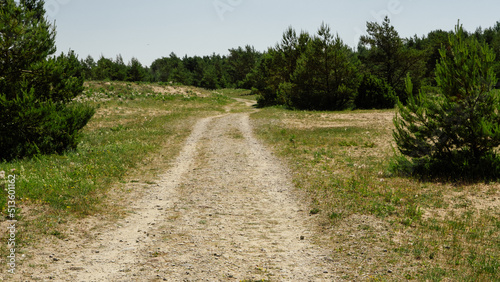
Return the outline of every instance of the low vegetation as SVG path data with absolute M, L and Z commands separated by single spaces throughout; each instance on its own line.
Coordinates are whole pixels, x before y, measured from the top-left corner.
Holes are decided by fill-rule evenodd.
M 500 185 L 496 183 L 483 184 L 426 182 L 391 174 L 387 169 L 394 155 L 395 142 L 392 137 L 394 111 L 314 112 L 299 112 L 276 107 L 265 109 L 253 115 L 256 131 L 290 167 L 296 186 L 303 191 L 311 205 L 311 216 L 320 216 L 324 223 L 323 228 L 333 236 L 330 243 L 333 260 L 340 261 L 350 260 L 344 272 L 344 278 L 351 280 L 363 278 L 374 281 L 398 281 L 405 280 L 440 281 L 447 278 L 456 281 L 498 281 L 500 277 Z
M 121 214 L 121 203 L 109 203 L 109 195 L 115 193 L 115 188 L 122 192 L 120 184 L 138 179 L 145 183 L 153 181 L 158 174 L 163 172 L 182 145 L 185 139 L 189 135 L 192 125 L 197 118 L 222 112 L 230 99 L 225 96 L 193 87 L 166 87 L 155 84 L 88 82 L 83 94 L 77 98 L 96 108 L 96 113 L 82 132 L 82 138 L 76 149 L 60 154 L 47 155 L 9 162 L 0 163 L 0 171 L 5 171 L 7 175 L 14 169 L 17 176 L 16 187 L 17 218 L 21 225 L 16 240 L 20 250 L 40 235 L 45 236 L 62 238 L 66 236 L 61 224 L 69 221 L 73 218 L 104 213 Z M 0 205 L 3 219 L 7 216 L 7 197 L 0 197 Z M 6 244 L 0 244 L 0 254 L 5 254 Z M 5 241 L 6 232 L 0 232 L 0 241 Z
M 252 115 L 257 134 L 283 159 L 293 173 L 294 182 L 310 204 L 310 216 L 318 217 L 323 224 L 319 226 L 321 232 L 330 232 L 332 241 L 321 243 L 330 248 L 332 259 L 346 263 L 343 273 L 345 279 L 365 278 L 374 281 L 410 279 L 436 281 L 447 279 L 459 281 L 494 281 L 500 279 L 500 210 L 500 186 L 496 183 L 483 184 L 424 182 L 391 174 L 388 168 L 394 154 L 395 143 L 392 137 L 394 110 L 381 110 L 338 112 L 291 111 L 281 107 L 270 107 Z M 23 245 L 36 243 L 41 236 L 63 239 L 67 236 L 64 224 L 75 218 L 98 214 L 119 216 L 124 211 L 119 201 L 113 203 L 114 194 L 125 195 L 130 192 L 122 188 L 126 182 L 154 183 L 156 175 L 164 171 L 190 132 L 190 127 L 197 118 L 226 111 L 230 97 L 256 100 L 251 91 L 226 89 L 212 92 L 196 88 L 145 84 L 111 82 L 89 82 L 79 99 L 97 108 L 96 113 L 83 132 L 82 140 L 77 149 L 58 155 L 52 155 L 0 164 L 0 172 L 14 169 L 19 178 L 16 188 L 21 210 L 17 212 L 21 226 L 17 239 L 22 251 Z M 5 253 L 5 245 L 0 252 Z
M 500 137 L 498 91 L 490 91 L 497 83 L 496 74 L 500 73 L 500 22 L 493 28 L 468 34 L 459 25 L 455 32 L 434 31 L 426 38 L 401 39 L 387 17 L 383 23 L 367 23 L 368 36 L 363 36 L 357 52 L 350 49 L 323 24 L 315 37 L 303 32 L 298 36 L 291 27 L 285 32 L 281 43 L 261 54 L 252 47 L 230 49 L 230 57 L 179 58 L 174 55 L 157 60 L 146 70 L 136 58 L 126 67 L 119 55 L 115 62 L 101 57 L 96 64 L 91 57 L 80 62 L 73 52 L 55 57 L 55 28 L 46 20 L 42 0 L 8 0 L 0 9 L 0 17 L 9 24 L 0 27 L 0 49 L 11 63 L 0 65 L 0 188 L 4 189 L 6 174 L 15 174 L 16 213 L 7 210 L 7 196 L 0 197 L 0 210 L 4 219 L 15 213 L 18 224 L 16 242 L 18 250 L 42 236 L 65 239 L 64 224 L 72 219 L 98 214 L 121 215 L 123 207 L 113 194 L 127 194 L 120 184 L 131 182 L 153 183 L 157 174 L 162 172 L 182 145 L 196 119 L 226 111 L 249 111 L 246 106 L 227 108 L 232 98 L 247 98 L 269 107 L 253 114 L 257 134 L 289 165 L 297 188 L 302 190 L 311 207 L 310 216 L 320 217 L 324 231 L 333 237 L 323 244 L 330 247 L 333 260 L 346 264 L 341 270 L 344 279 L 440 281 L 446 279 L 457 281 L 500 281 L 500 186 L 497 182 L 500 163 L 497 155 Z M 382 110 L 339 112 L 293 111 L 287 109 L 326 110 L 392 108 L 399 99 L 398 110 Z M 427 175 L 437 172 L 441 181 L 449 181 L 450 174 L 455 182 L 440 182 L 434 178 L 411 178 L 414 171 L 423 169 Z M 112 80 L 149 81 L 153 83 L 109 82 Z M 180 86 L 176 83 L 200 86 L 218 91 Z M 97 78 L 108 82 L 83 82 L 85 78 Z M 253 90 L 231 90 L 222 87 L 245 87 Z M 1 244 L 0 253 L 4 259 L 7 245 Z M 396 148 L 407 157 L 394 157 Z M 0 241 L 6 241 L 7 232 L 2 232 Z M 470 172 L 474 177 L 456 177 Z M 418 92 L 425 88 L 439 91 Z

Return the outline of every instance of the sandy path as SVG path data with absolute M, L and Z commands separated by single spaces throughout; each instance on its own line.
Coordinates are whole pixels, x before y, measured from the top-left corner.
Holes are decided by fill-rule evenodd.
M 253 136 L 248 113 L 237 113 L 202 119 L 196 125 L 172 168 L 163 175 L 156 185 L 151 185 L 146 196 L 133 202 L 134 213 L 109 230 L 102 230 L 95 239 L 84 244 L 63 259 L 72 264 L 60 262 L 58 267 L 51 266 L 51 278 L 56 281 L 231 281 L 268 279 L 272 281 L 327 281 L 338 280 L 333 275 L 331 261 L 327 256 L 329 252 L 312 243 L 315 237 L 308 214 L 293 197 L 291 191 L 293 187 L 287 172 L 275 157 Z

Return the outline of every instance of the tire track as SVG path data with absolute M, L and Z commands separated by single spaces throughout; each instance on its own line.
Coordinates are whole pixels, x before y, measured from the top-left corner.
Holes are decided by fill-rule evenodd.
M 100 232 L 92 242 L 82 243 L 82 251 L 67 250 L 73 252 L 68 258 L 76 267 L 59 263 L 51 276 L 54 281 L 80 281 L 243 281 L 267 280 L 274 281 L 332 281 L 340 278 L 333 276 L 333 266 L 326 250 L 314 244 L 316 234 L 311 231 L 313 224 L 307 212 L 293 196 L 293 187 L 288 172 L 280 163 L 253 135 L 248 113 L 228 114 L 201 119 L 197 122 L 172 168 L 162 175 L 156 185 L 150 185 L 145 197 L 134 201 L 133 213 L 114 227 Z

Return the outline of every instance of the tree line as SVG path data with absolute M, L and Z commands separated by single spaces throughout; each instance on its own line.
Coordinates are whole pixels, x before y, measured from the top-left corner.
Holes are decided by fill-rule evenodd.
M 232 88 L 251 88 L 252 84 L 245 77 L 256 67 L 263 54 L 257 51 L 251 45 L 229 50 L 230 54 L 226 56 L 215 54 L 209 56 L 179 57 L 174 53 L 156 60 L 148 67 L 144 67 L 137 58 L 132 58 L 128 64 L 125 64 L 121 55 L 117 55 L 115 59 L 110 58 L 106 58 L 102 56 L 96 61 L 90 56 L 80 62 L 81 63 L 84 75 L 87 80 L 104 80 L 119 81 L 172 83 L 200 87 L 209 89 Z
M 435 75 L 436 65 L 440 57 L 439 50 L 442 46 L 449 48 L 449 37 L 454 31 L 435 30 L 421 37 L 401 38 L 387 16 L 382 23 L 374 22 L 367 22 L 367 35 L 361 37 L 356 51 L 346 45 L 338 35 L 333 34 L 329 25 L 322 24 L 315 35 L 304 31 L 297 33 L 291 26 L 284 32 L 281 41 L 264 52 L 257 51 L 251 45 L 230 49 L 228 55 L 214 54 L 210 56 L 179 57 L 174 53 L 154 61 L 149 67 L 144 67 L 135 57 L 126 65 L 120 55 L 113 59 L 101 56 L 97 62 L 90 56 L 81 61 L 85 78 L 91 80 L 109 80 L 175 83 L 212 89 L 227 88 L 240 88 L 251 89 L 260 95 L 258 102 L 260 106 L 284 105 L 290 108 L 315 110 L 370 109 L 393 108 L 398 100 L 405 104 L 409 96 L 405 90 L 405 77 L 411 73 L 414 89 L 431 88 L 436 86 Z M 474 32 L 464 32 L 464 37 L 472 37 L 489 46 L 496 55 L 495 73 L 500 76 L 500 21 L 492 27 L 484 29 L 479 28 Z

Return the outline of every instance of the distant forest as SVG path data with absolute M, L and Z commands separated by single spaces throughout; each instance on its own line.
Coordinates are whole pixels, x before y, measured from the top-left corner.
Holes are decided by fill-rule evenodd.
M 407 75 L 411 75 L 415 90 L 426 89 L 433 91 L 436 84 L 434 78 L 436 64 L 440 58 L 440 52 L 447 52 L 449 44 L 449 36 L 453 31 L 434 30 L 422 37 L 402 38 L 386 17 L 382 23 L 367 22 L 367 35 L 360 38 L 359 44 L 355 50 L 346 45 L 338 36 L 333 34 L 329 26 L 323 23 L 315 35 L 305 32 L 297 33 L 291 26 L 284 32 L 281 41 L 263 53 L 250 46 L 229 49 L 229 56 L 214 54 L 210 56 L 179 57 L 172 52 L 169 56 L 155 60 L 149 67 L 145 67 L 134 57 L 127 65 L 119 54 L 115 59 L 102 57 L 97 60 L 89 56 L 81 61 L 84 76 L 86 80 L 100 80 L 169 83 L 195 86 L 209 89 L 232 88 L 252 89 L 255 94 L 259 94 L 259 106 L 282 105 L 298 109 L 326 110 L 392 108 L 398 99 L 404 103 L 407 98 L 404 81 Z M 486 43 L 496 54 L 495 72 L 500 78 L 500 20 L 492 27 L 484 29 L 480 28 L 473 32 L 467 32 L 466 36 L 476 37 L 479 42 Z

